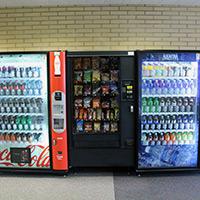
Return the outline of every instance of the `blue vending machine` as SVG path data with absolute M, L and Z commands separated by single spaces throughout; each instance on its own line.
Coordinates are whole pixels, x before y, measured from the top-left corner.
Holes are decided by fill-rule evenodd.
M 186 51 L 137 51 L 138 80 L 138 111 L 137 124 L 136 167 L 138 172 L 153 171 L 162 170 L 166 171 L 171 170 L 193 170 L 197 169 L 198 165 L 199 139 L 199 62 L 200 55 L 198 52 Z

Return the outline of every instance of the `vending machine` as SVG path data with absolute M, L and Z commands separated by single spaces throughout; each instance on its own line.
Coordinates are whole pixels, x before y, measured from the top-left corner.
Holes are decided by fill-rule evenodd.
M 135 110 L 134 106 L 135 96 L 135 83 L 134 52 L 68 52 L 67 55 L 68 65 L 67 63 L 68 73 L 67 82 L 68 90 L 72 92 L 68 97 L 68 112 L 69 149 L 69 160 L 71 167 L 93 167 L 134 166 L 134 122 Z
M 198 165 L 199 145 L 199 65 L 200 53 L 189 51 L 139 51 L 137 54 L 138 75 L 137 98 L 138 113 L 137 126 L 137 136 L 136 167 L 138 172 L 161 170 L 192 170 L 197 169 Z
M 66 172 L 68 168 L 67 141 L 66 120 L 66 87 L 65 83 L 66 79 L 65 74 L 65 52 L 30 52 L 20 53 L 1 53 L 0 56 L 0 171 L 17 171 L 26 172 L 30 171 L 45 172 Z

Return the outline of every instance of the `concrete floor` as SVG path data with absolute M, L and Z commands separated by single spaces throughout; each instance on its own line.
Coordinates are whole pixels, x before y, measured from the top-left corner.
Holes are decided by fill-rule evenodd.
M 200 174 L 193 174 L 185 175 L 187 174 L 178 175 L 174 174 L 170 176 L 168 175 L 155 175 L 138 177 L 133 175 L 131 176 L 123 172 L 114 173 L 114 177 L 112 172 L 77 172 L 66 177 L 58 176 L 33 176 L 0 175 L 0 200 L 52 200 L 200 200 Z

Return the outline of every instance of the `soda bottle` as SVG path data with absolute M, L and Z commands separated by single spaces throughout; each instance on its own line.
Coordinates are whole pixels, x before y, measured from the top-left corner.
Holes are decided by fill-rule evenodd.
M 147 122 L 149 126 L 150 131 L 151 130 L 154 130 L 155 129 L 155 125 L 153 123 L 153 117 L 154 116 L 151 115 L 147 116 Z M 146 128 L 146 130 L 147 130 L 147 129 Z
M 164 88 L 165 92 L 164 94 L 171 94 L 170 91 L 174 89 L 171 87 L 171 80 L 167 79 L 166 81 L 165 79 L 165 90 Z M 173 90 L 172 93 L 173 95 Z
M 167 90 L 165 84 L 165 80 L 161 79 L 160 81 L 159 79 L 159 85 L 160 89 L 158 90 L 161 90 L 161 94 L 167 94 Z
M 189 98 L 188 99 L 188 106 L 186 108 L 186 112 L 194 112 L 195 108 L 194 110 L 195 106 L 195 98 L 191 97 Z
M 182 122 L 182 116 L 180 115 L 177 116 L 178 129 L 183 129 L 184 128 L 184 124 Z
M 22 143 L 23 141 L 24 143 L 27 142 L 27 138 L 25 133 L 22 133 L 21 136 Z
M 170 136 L 168 132 L 164 134 L 164 139 L 166 142 L 168 144 L 170 140 Z
M 148 94 L 149 94 L 147 90 L 148 86 L 147 87 L 147 82 L 144 78 L 142 81 L 142 94 L 145 94 L 143 95 Z
M 11 142 L 13 142 L 13 144 L 16 140 L 16 135 L 13 133 L 11 133 L 10 136 Z
M 184 142 L 185 144 L 187 140 L 187 132 L 183 132 L 182 135 L 182 139 Z
M 182 80 L 183 87 L 182 90 L 182 94 L 187 94 L 188 90 L 188 86 L 189 86 L 188 80 Z
M 159 112 L 160 114 L 161 110 L 161 106 L 159 105 L 160 103 L 159 102 L 159 98 L 155 97 L 157 98 L 154 98 L 153 103 L 154 108 L 155 106 L 155 112 Z
M 23 127 L 21 123 L 21 117 L 19 116 L 17 116 L 15 120 L 15 124 L 16 124 L 19 130 L 22 130 Z
M 42 106 L 43 102 L 42 98 L 37 98 L 36 101 L 37 107 L 37 111 L 35 111 L 39 113 L 42 112 Z M 146 103 L 147 103 L 147 102 L 146 101 Z
M 148 90 L 146 90 L 150 92 L 147 94 L 152 94 L 153 85 L 153 81 L 152 80 L 148 80 L 147 85 L 148 83 Z
M 168 66 L 168 77 L 173 77 L 174 73 L 173 66 Z
M 194 135 L 192 131 L 190 131 L 187 136 L 187 140 L 191 141 L 189 142 L 191 143 L 194 139 Z
M 182 119 L 182 120 L 184 124 L 184 129 L 189 129 L 190 127 L 190 123 L 188 121 L 188 117 L 189 119 L 188 115 L 184 115 Z
M 143 97 L 142 100 L 142 111 L 143 113 L 148 112 L 149 108 L 148 110 L 147 103 L 147 98 Z
M 176 138 L 176 134 L 177 133 L 173 132 L 171 133 L 170 134 L 170 139 L 173 145 L 174 143 L 175 145 Z
M 171 118 L 170 120 L 170 115 L 166 115 L 165 117 L 165 121 L 166 127 L 165 129 L 172 129 Z
M 186 96 L 183 100 L 183 105 L 184 109 L 183 113 L 185 111 L 186 112 L 190 112 L 186 110 L 188 110 L 189 102 L 188 96 L 187 98 Z
M 158 138 L 160 142 L 161 145 L 166 145 L 166 141 L 164 139 L 164 133 L 162 131 L 160 134 L 159 132 Z
M 195 88 L 196 83 L 195 85 L 195 80 L 191 80 L 187 79 L 188 83 L 188 85 L 187 94 L 190 95 L 194 94 L 195 89 L 196 87 Z
M 20 67 L 20 71 L 21 77 L 24 77 L 22 78 L 26 77 L 26 71 L 24 67 Z
M 14 117 L 14 123 L 12 124 L 12 128 L 13 130 L 17 130 L 18 129 L 18 124 L 17 123 L 19 123 L 19 121 L 20 119 L 17 119 L 18 117 L 16 116 L 16 117 Z M 18 122 L 16 123 L 16 122 Z
M 149 112 L 154 112 L 153 109 L 153 98 L 150 97 L 150 99 L 149 97 L 147 103 Z
M 171 112 L 173 111 L 173 107 L 171 105 L 171 98 L 169 97 L 167 98 L 166 99 L 166 103 L 165 103 L 167 111 L 170 112 Z
M 154 129 L 160 130 L 161 128 L 161 124 L 159 122 L 159 117 L 160 116 L 156 115 L 154 116 L 153 117 L 153 125 L 155 125 L 151 127 Z
M 153 77 L 155 77 L 156 73 L 155 67 L 154 64 L 150 64 L 152 65 L 149 65 L 150 76 Z
M 27 140 L 30 144 L 31 143 L 34 141 L 34 135 L 30 133 L 27 135 Z
M 144 63 L 142 65 L 142 76 L 144 77 L 148 77 L 149 75 L 147 67 L 147 65 L 148 64 Z
M 143 115 L 141 119 L 141 128 L 142 130 L 146 130 L 147 119 L 146 115 Z M 148 129 L 147 128 L 147 130 L 148 130 Z
M 165 98 L 163 97 L 161 98 L 160 99 L 160 103 L 161 111 L 163 112 L 167 112 L 167 107 L 165 105 Z
M 153 141 L 155 142 L 154 145 L 157 144 L 158 138 L 158 133 L 156 132 L 154 133 L 153 134 Z
M 189 115 L 188 120 L 188 125 L 189 129 L 194 129 L 195 125 L 194 120 L 195 116 L 193 115 Z
M 165 119 L 164 115 L 162 115 L 159 117 L 159 121 L 161 125 L 161 129 L 166 129 L 167 125 L 165 123 Z
M 152 133 L 148 133 L 147 138 L 148 144 L 150 145 L 152 141 L 153 137 L 152 139 Z
M 19 142 L 19 144 L 22 140 L 21 135 L 22 134 L 18 133 L 17 132 L 16 137 L 17 142 Z
M 159 80 L 157 79 L 155 79 L 153 83 L 154 85 L 153 86 L 153 90 L 154 90 L 153 94 L 162 94 L 162 93 Z
M 181 97 L 179 97 L 177 102 L 178 110 L 179 111 L 183 110 L 182 109 L 183 103 L 183 98 Z

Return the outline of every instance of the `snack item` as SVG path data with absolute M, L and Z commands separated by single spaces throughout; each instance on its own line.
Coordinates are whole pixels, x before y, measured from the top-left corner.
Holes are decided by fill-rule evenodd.
M 101 124 L 98 122 L 94 122 L 94 131 L 96 132 L 100 132 L 100 130 Z
M 83 109 L 83 119 L 86 120 L 88 119 L 88 116 L 87 109 Z
M 77 96 L 84 94 L 83 93 L 83 86 L 81 85 L 74 85 L 74 95 Z
M 117 82 L 119 78 L 118 77 L 118 70 L 111 70 L 111 81 L 116 81 Z
M 104 72 L 105 69 L 105 71 L 109 70 L 109 57 L 101 57 L 101 62 L 100 60 L 101 64 L 101 68 Z
M 111 99 L 111 108 L 119 108 L 119 104 L 117 99 Z
M 74 83 L 77 83 L 75 84 L 80 83 L 81 83 L 83 78 L 83 72 L 81 71 L 75 71 L 74 74 Z
M 75 118 L 76 119 L 80 118 L 79 117 L 79 109 L 75 109 L 75 114 L 74 112 Z
M 75 107 L 82 107 L 82 104 L 83 102 L 81 98 L 77 98 L 76 100 L 75 98 Z
M 91 97 L 88 97 L 84 98 L 84 107 L 87 108 L 91 107 L 91 102 L 92 98 Z
M 74 69 L 78 69 L 77 70 L 82 68 L 81 63 L 81 58 L 75 58 L 74 57 L 73 62 Z
M 92 120 L 93 118 L 93 109 L 89 108 L 87 109 L 88 115 L 88 120 Z
M 92 122 L 85 122 L 84 125 L 84 129 L 87 133 L 88 132 L 92 131 Z
M 119 61 L 119 57 L 110 57 L 110 67 L 113 69 L 118 69 L 119 67 L 120 62 Z
M 82 63 L 83 69 L 90 69 L 91 67 L 90 58 L 82 58 L 82 61 L 83 65 Z
M 91 107 L 95 108 L 99 108 L 100 106 L 100 98 L 99 97 L 95 97 L 93 100 L 93 106 Z
M 93 95 L 95 96 L 99 95 L 101 90 L 101 86 L 97 83 L 98 84 L 93 84 Z
M 103 122 L 102 129 L 103 132 L 109 132 L 110 126 L 109 122 Z
M 79 119 L 83 119 L 84 115 L 84 109 L 82 107 L 79 111 Z
M 84 85 L 84 96 L 86 96 L 91 95 L 91 85 Z
M 109 85 L 102 85 L 102 94 L 105 95 L 109 94 Z
M 111 95 L 118 95 L 119 94 L 117 85 L 113 83 L 111 83 L 110 86 L 110 91 Z
M 91 81 L 91 77 L 92 73 L 91 70 L 86 70 L 88 71 L 84 71 L 84 83 L 90 83 Z
M 95 82 L 99 82 L 100 80 L 100 71 L 98 70 L 93 70 L 92 76 L 92 80 L 95 84 Z
M 92 60 L 92 69 L 99 69 L 100 62 L 100 58 L 98 57 L 93 57 Z
M 104 108 L 109 108 L 110 106 L 110 102 L 108 101 L 102 101 L 101 107 Z
M 83 120 L 76 120 L 76 131 L 78 132 L 82 132 L 83 130 Z
M 101 120 L 102 110 L 101 109 L 97 109 L 96 112 L 96 118 L 97 120 Z
M 115 120 L 119 120 L 119 110 L 120 109 L 116 108 L 114 110 L 114 118 Z
M 109 81 L 110 79 L 110 74 L 108 73 L 101 73 L 101 80 L 105 82 Z
M 112 122 L 111 125 L 110 129 L 112 133 L 113 132 L 117 132 L 118 130 L 118 123 L 116 122 Z

